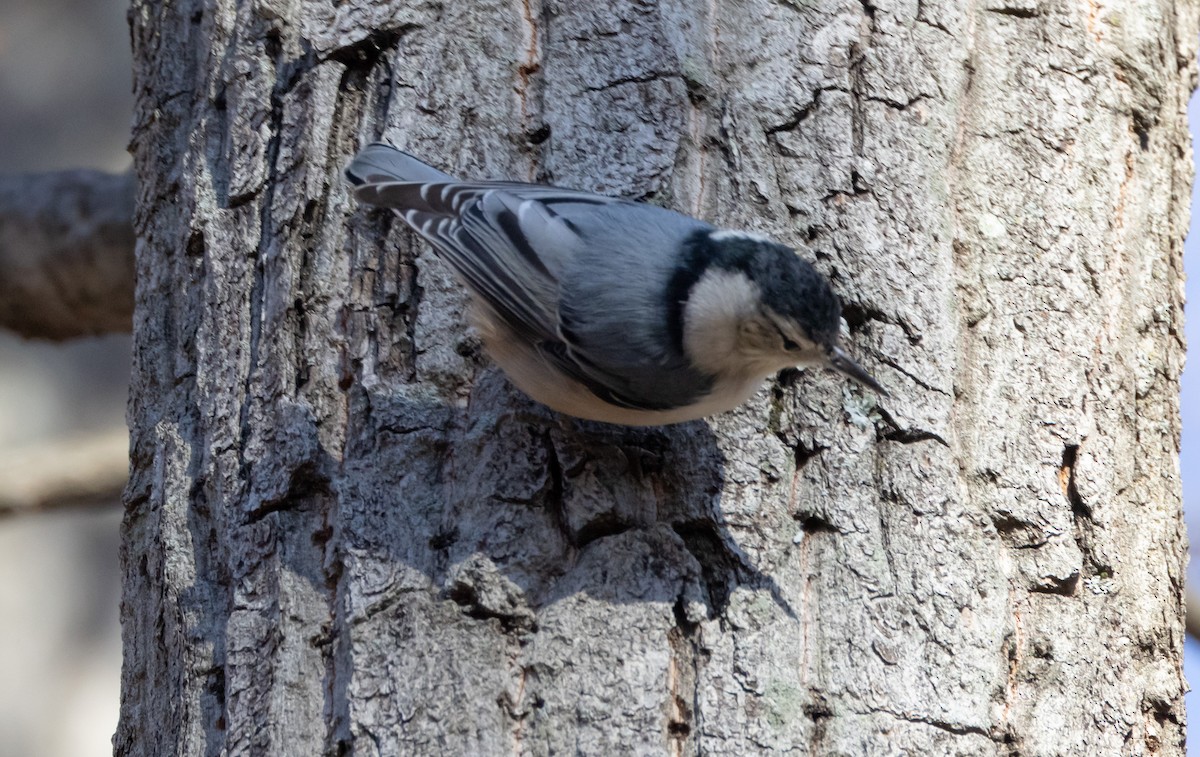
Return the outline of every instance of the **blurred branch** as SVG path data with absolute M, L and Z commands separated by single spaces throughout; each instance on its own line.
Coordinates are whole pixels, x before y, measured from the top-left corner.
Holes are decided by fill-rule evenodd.
M 24 447 L 0 456 L 0 516 L 26 512 L 119 501 L 128 473 L 128 435 L 126 429 L 122 428 L 87 436 L 75 437 Z
M 56 340 L 112 332 L 130 331 L 135 283 L 133 218 L 135 183 L 132 173 L 117 175 L 87 170 L 72 170 L 53 173 L 0 176 L 0 326 L 24 336 Z

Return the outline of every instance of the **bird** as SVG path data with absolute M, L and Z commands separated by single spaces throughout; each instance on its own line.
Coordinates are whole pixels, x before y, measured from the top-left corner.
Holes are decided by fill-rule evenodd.
M 446 262 L 473 296 L 470 317 L 488 354 L 517 388 L 538 402 L 571 417 L 631 426 L 658 426 L 697 420 L 736 408 L 754 394 L 768 378 L 786 368 L 829 367 L 885 397 L 885 389 L 839 345 L 842 306 L 828 279 L 789 247 L 753 233 L 725 229 L 656 205 L 548 185 L 510 181 L 462 181 L 392 146 L 377 142 L 362 149 L 344 169 L 357 201 L 392 210 Z

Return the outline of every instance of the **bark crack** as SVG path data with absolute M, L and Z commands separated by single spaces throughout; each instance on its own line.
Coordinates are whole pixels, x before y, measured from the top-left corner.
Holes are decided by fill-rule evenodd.
M 578 548 L 576 536 L 566 515 L 564 494 L 565 486 L 565 476 L 563 467 L 550 433 L 546 431 L 540 436 L 546 457 L 547 483 L 548 487 L 544 501 L 547 512 L 551 515 L 555 526 L 572 548 Z
M 640 75 L 620 77 L 600 85 L 586 87 L 583 91 L 590 92 L 598 92 L 629 84 L 641 84 L 670 79 L 677 79 L 684 80 L 682 74 L 670 72 L 651 72 L 646 74 Z
M 882 405 L 876 405 L 874 410 L 878 412 L 883 422 L 892 427 L 891 431 L 884 433 L 880 438 L 892 441 L 907 444 L 917 443 L 927 441 L 934 441 L 945 447 L 950 448 L 949 442 L 939 434 L 929 430 L 912 427 L 903 427 Z
M 925 15 L 925 0 L 917 0 L 916 11 L 915 15 L 916 21 L 943 32 L 951 37 L 954 36 L 950 30 L 943 25 L 935 21 L 928 19 Z
M 947 397 L 951 397 L 954 395 L 950 391 L 934 386 L 920 378 L 910 371 L 904 368 L 895 361 L 886 356 L 881 355 L 876 358 L 882 363 L 887 365 L 908 378 L 923 389 L 940 394 Z
M 882 708 L 875 711 L 895 718 L 902 721 L 910 723 L 929 726 L 956 735 L 978 735 L 990 740 L 994 740 L 992 733 L 983 727 L 941 720 L 936 718 L 905 712 L 899 712 Z
M 1077 469 L 1081 444 L 1069 444 L 1064 447 L 1062 462 L 1058 476 L 1061 489 L 1071 509 L 1074 540 L 1082 556 L 1082 566 L 1088 577 L 1097 576 L 1103 579 L 1112 578 L 1113 568 L 1099 557 L 1093 548 L 1094 531 L 1098 526 L 1092 509 L 1078 490 Z M 1071 581 L 1072 594 L 1081 573 L 1076 572 Z
M 821 94 L 827 91 L 836 91 L 845 92 L 845 89 L 838 87 L 822 87 L 813 90 L 812 97 L 810 101 L 802 106 L 790 117 L 785 121 L 779 124 L 765 127 L 764 134 L 769 135 L 794 131 L 802 123 L 809 119 L 819 108 L 821 104 Z
M 1009 720 L 1013 705 L 1017 700 L 1018 691 L 1020 684 L 1019 672 L 1025 638 L 1024 629 L 1021 612 L 1019 608 L 1014 607 L 1012 614 L 1014 626 L 1012 634 L 1007 637 L 1008 667 L 1006 679 L 1004 706 L 1001 717 L 1001 726 L 1005 731 L 1010 727 Z M 1009 604 L 1014 601 L 1014 592 L 1010 588 L 1009 595 Z

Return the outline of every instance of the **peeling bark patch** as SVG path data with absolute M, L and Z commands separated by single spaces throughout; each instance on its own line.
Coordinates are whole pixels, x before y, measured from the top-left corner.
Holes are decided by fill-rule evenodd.
M 805 534 L 820 533 L 840 533 L 839 529 L 824 517 L 813 512 L 806 512 L 802 513 L 798 513 L 793 517 L 800 525 Z
M 369 70 L 377 65 L 384 53 L 395 48 L 406 33 L 419 27 L 415 25 L 404 25 L 397 28 L 376 30 L 357 42 L 337 49 L 328 55 L 328 59 L 341 63 L 349 69 L 361 71 Z
M 993 13 L 1023 19 L 1034 18 L 1040 15 L 1040 10 L 1036 4 L 1025 4 L 1021 5 L 990 7 L 985 10 Z
M 536 631 L 537 625 L 535 616 L 531 609 L 521 603 L 521 598 L 510 595 L 496 597 L 497 589 L 502 590 L 506 587 L 493 585 L 480 586 L 480 583 L 496 584 L 490 575 L 473 572 L 468 572 L 465 576 L 455 581 L 446 590 L 446 597 L 464 609 L 467 616 L 479 620 L 495 619 L 506 634 L 518 634 Z
M 670 755 L 681 755 L 688 753 L 689 744 L 694 740 L 695 722 L 699 708 L 697 683 L 700 679 L 702 664 L 706 656 L 700 644 L 701 625 L 688 620 L 684 597 L 680 594 L 674 605 L 675 626 L 668 631 L 667 638 L 671 657 L 668 665 L 667 736 Z
M 811 754 L 823 754 L 822 744 L 826 741 L 828 725 L 834 714 L 826 701 L 821 697 L 805 705 L 801 708 L 803 713 L 813 724 L 809 744 Z M 814 696 L 818 697 L 822 696 L 820 692 L 814 692 Z
M 285 511 L 300 508 L 317 497 L 332 497 L 330 479 L 320 471 L 316 463 L 301 464 L 292 472 L 289 482 L 289 488 L 284 496 L 264 501 L 248 513 L 245 523 L 252 524 L 261 520 L 271 513 Z
M 1030 587 L 1033 593 L 1058 595 L 1066 597 L 1074 596 L 1079 582 L 1080 574 L 1078 570 L 1073 570 L 1066 576 L 1045 575 L 1041 577 L 1041 582 Z
M 795 467 L 793 472 L 788 503 L 793 519 L 799 523 L 805 536 L 816 532 L 838 533 L 839 529 L 824 515 L 818 512 L 812 505 L 819 507 L 820 503 L 807 503 L 803 506 L 798 506 L 800 479 L 806 466 L 828 448 L 815 444 L 810 448 L 801 443 L 794 443 L 793 450 Z M 787 441 L 782 434 L 776 432 L 781 442 L 787 445 Z
M 1183 724 L 1175 710 L 1172 702 L 1159 699 L 1146 698 L 1143 702 L 1143 712 L 1148 715 L 1147 721 L 1146 734 L 1144 739 L 1148 754 L 1160 754 L 1163 746 L 1162 739 L 1159 734 L 1179 733 Z M 1149 721 L 1153 721 L 1153 727 L 1149 727 Z
M 928 441 L 934 441 L 948 448 L 950 446 L 946 440 L 939 435 L 930 431 L 920 429 L 911 428 L 907 429 L 897 429 L 884 435 L 883 439 L 904 444 L 910 444 Z
M 698 674 L 699 657 L 695 633 L 696 626 L 692 624 L 690 632 L 679 625 L 668 632 L 668 642 L 671 654 L 668 669 L 667 734 L 670 755 L 684 755 L 693 731 L 694 707 Z
M 1005 512 L 998 512 L 991 515 L 992 523 L 997 533 L 1008 547 L 1014 549 L 1024 549 L 1040 547 L 1046 543 L 1047 539 L 1043 531 L 1034 524 Z

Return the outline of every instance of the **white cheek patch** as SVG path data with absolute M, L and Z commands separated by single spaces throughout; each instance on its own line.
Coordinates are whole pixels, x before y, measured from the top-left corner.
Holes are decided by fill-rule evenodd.
M 710 232 L 709 236 L 710 240 L 716 242 L 732 240 L 747 240 L 764 243 L 774 243 L 767 237 L 753 232 L 725 229 Z
M 685 307 L 684 318 L 685 327 L 684 340 L 685 351 L 695 366 L 715 374 L 726 368 L 738 350 L 742 325 L 750 315 L 756 311 L 760 296 L 758 288 L 741 273 L 710 268 L 693 287 Z

